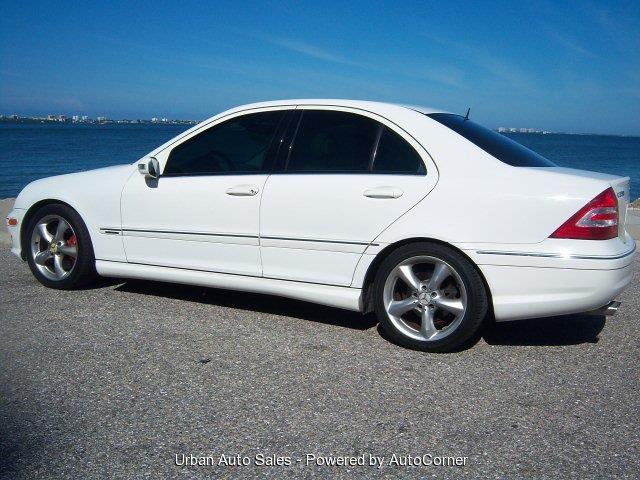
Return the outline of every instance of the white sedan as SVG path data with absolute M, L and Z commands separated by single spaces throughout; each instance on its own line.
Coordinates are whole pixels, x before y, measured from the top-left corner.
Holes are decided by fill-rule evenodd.
M 500 321 L 592 311 L 611 314 L 619 304 L 612 300 L 630 283 L 635 242 L 624 230 L 630 178 L 561 168 L 525 147 L 462 116 L 426 108 L 347 100 L 297 100 L 252 104 L 228 110 L 205 121 L 157 148 L 136 163 L 37 180 L 22 190 L 7 220 L 12 238 L 12 252 L 26 260 L 35 277 L 46 287 L 68 289 L 83 286 L 97 275 L 165 281 L 279 295 L 362 312 L 374 311 L 387 335 L 400 345 L 431 351 L 450 351 L 470 342 L 487 316 Z

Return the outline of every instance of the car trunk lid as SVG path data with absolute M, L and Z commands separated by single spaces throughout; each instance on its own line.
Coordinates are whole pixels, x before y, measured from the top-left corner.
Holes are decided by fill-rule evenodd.
M 601 181 L 602 190 L 612 187 L 617 197 L 619 214 L 619 222 L 618 235 L 622 242 L 626 240 L 625 226 L 626 224 L 628 206 L 630 202 L 630 177 L 623 177 L 615 175 L 576 169 L 557 167 L 544 167 L 535 169 L 539 170 L 543 170 L 555 173 L 574 176 L 592 180 Z M 602 192 L 594 192 L 594 196 Z

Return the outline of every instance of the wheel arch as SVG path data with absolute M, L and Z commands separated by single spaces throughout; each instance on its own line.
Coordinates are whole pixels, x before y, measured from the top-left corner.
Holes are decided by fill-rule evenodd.
M 395 242 L 387 246 L 379 252 L 369 266 L 365 275 L 362 288 L 363 294 L 363 312 L 368 312 L 373 310 L 372 287 L 379 268 L 383 261 L 393 252 L 399 248 L 410 244 L 427 242 L 444 246 L 458 253 L 468 260 L 479 275 L 485 288 L 488 302 L 489 313 L 493 316 L 493 305 L 492 294 L 488 283 L 483 273 L 476 263 L 462 250 L 447 242 L 433 238 L 425 237 L 412 237 Z
M 41 207 L 52 204 L 59 204 L 64 205 L 72 209 L 80 215 L 77 209 L 68 203 L 58 199 L 49 198 L 41 200 L 31 205 L 22 218 L 20 229 L 20 238 L 21 258 L 26 261 L 27 234 L 26 230 L 33 216 Z

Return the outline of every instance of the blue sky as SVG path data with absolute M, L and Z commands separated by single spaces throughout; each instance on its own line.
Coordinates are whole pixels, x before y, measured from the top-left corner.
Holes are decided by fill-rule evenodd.
M 370 99 L 432 106 L 461 113 L 471 106 L 472 118 L 490 127 L 522 126 L 573 132 L 640 134 L 640 2 L 381 2 L 368 1 L 254 2 L 20 2 L 4 0 L 0 17 L 0 113 L 29 115 L 53 113 L 99 115 L 120 118 L 149 118 L 153 116 L 201 119 L 237 104 L 270 99 L 312 97 Z

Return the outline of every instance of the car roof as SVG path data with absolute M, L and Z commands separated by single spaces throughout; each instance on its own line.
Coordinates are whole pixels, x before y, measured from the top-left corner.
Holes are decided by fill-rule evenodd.
M 281 100 L 267 101 L 248 104 L 239 106 L 232 110 L 241 110 L 276 106 L 313 105 L 349 107 L 358 108 L 375 111 L 387 109 L 390 107 L 411 109 L 424 114 L 439 113 L 450 113 L 445 110 L 422 106 L 408 105 L 396 103 L 361 100 L 341 99 L 283 99 Z
M 228 110 L 224 111 L 201 122 L 176 137 L 161 145 L 147 155 L 152 156 L 207 124 L 222 117 L 241 112 L 264 108 L 275 107 L 294 107 L 299 105 L 304 106 L 316 105 L 321 106 L 347 107 L 365 110 L 388 118 L 394 114 L 403 113 L 409 110 L 423 114 L 438 113 L 450 113 L 443 110 L 419 106 L 414 106 L 391 103 L 360 100 L 340 99 L 285 99 L 260 102 L 237 106 Z

